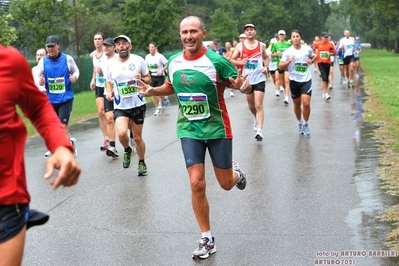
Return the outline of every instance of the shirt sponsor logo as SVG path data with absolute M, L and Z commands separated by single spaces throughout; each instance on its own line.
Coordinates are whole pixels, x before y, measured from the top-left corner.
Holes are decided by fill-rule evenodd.
M 136 68 L 134 64 L 135 63 L 131 63 L 131 65 L 130 63 L 128 67 L 130 71 L 134 71 Z
M 196 76 L 194 74 L 190 75 L 187 75 L 187 74 L 183 72 L 181 76 L 180 81 L 181 83 L 186 85 L 190 85 L 194 83 L 196 79 Z

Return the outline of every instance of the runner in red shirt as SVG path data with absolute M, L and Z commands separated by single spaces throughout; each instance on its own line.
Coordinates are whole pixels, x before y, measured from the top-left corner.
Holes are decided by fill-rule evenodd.
M 48 148 L 54 154 L 47 160 L 45 178 L 50 179 L 56 167 L 60 169 L 57 178 L 50 182 L 54 189 L 60 186 L 71 186 L 77 183 L 80 172 L 80 168 L 74 158 L 71 143 L 66 136 L 59 120 L 45 94 L 41 93 L 36 87 L 28 64 L 24 57 L 14 47 L 6 48 L 0 45 L 0 105 L 2 109 L 0 116 L 0 150 L 4 151 L 0 155 L 0 266 L 7 265 L 21 265 L 26 229 L 34 225 L 45 223 L 48 219 L 48 215 L 29 209 L 30 197 L 27 190 L 24 161 L 24 151 L 27 132 L 24 123 L 16 111 L 16 104 L 20 107 L 25 116 L 29 118 L 34 126 L 44 139 Z
M 322 79 L 323 97 L 325 100 L 330 100 L 331 96 L 328 94 L 327 89 L 329 81 L 329 75 L 330 71 L 331 63 L 330 55 L 335 54 L 336 52 L 335 46 L 329 41 L 329 33 L 327 32 L 322 32 L 321 34 L 322 40 L 318 42 L 315 43 L 313 49 L 316 54 L 317 51 L 317 60 L 318 68 L 319 68 Z

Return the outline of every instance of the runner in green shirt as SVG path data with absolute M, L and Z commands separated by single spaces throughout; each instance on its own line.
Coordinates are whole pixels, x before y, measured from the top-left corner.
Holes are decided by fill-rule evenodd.
M 192 254 L 193 259 L 205 259 L 211 254 L 216 252 L 215 242 L 210 229 L 209 206 L 206 194 L 205 167 L 204 161 L 207 148 L 210 153 L 214 171 L 217 179 L 221 187 L 226 190 L 230 190 L 235 186 L 242 190 L 246 187 L 246 177 L 236 162 L 232 160 L 232 134 L 230 122 L 223 95 L 225 87 L 233 87 L 244 93 L 250 93 L 252 88 L 246 79 L 246 75 L 241 79 L 241 70 L 237 72 L 228 60 L 224 57 L 206 49 L 202 43 L 207 34 L 203 21 L 197 17 L 192 16 L 184 18 L 180 25 L 180 37 L 185 50 L 170 57 L 167 66 L 169 78 L 162 86 L 153 88 L 139 81 L 142 96 L 150 96 L 154 95 L 161 96 L 176 94 L 179 102 L 179 111 L 177 125 L 177 134 L 180 139 L 187 169 L 190 179 L 192 194 L 192 205 L 202 236 L 198 247 Z

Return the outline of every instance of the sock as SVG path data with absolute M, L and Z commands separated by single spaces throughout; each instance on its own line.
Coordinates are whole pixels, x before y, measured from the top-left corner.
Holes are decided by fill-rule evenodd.
M 233 170 L 236 174 L 237 172 L 237 179 L 236 184 L 239 180 L 240 182 L 241 174 L 241 173 L 237 171 Z
M 145 163 L 144 158 L 143 160 L 139 160 L 139 164 L 142 163 L 145 165 Z
M 130 138 L 133 139 L 133 134 L 130 130 Z
M 307 125 L 309 123 L 307 121 L 303 120 L 303 125 Z
M 106 136 L 105 135 L 104 140 L 109 140 L 108 136 Z
M 303 124 L 303 120 L 301 118 L 299 121 L 298 119 L 298 124 L 301 125 Z
M 111 141 L 109 142 L 111 147 L 115 147 L 115 141 Z
M 211 241 L 209 242 L 213 242 L 213 240 L 211 230 L 208 231 L 200 233 L 202 234 L 202 238 L 206 237 Z

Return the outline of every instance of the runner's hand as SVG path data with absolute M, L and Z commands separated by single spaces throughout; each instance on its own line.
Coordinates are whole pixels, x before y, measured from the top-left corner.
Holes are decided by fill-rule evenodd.
M 247 73 L 245 76 L 241 77 L 241 69 L 239 69 L 237 75 L 237 79 L 233 79 L 231 76 L 229 79 L 234 88 L 235 89 L 239 90 L 243 93 L 247 93 L 251 91 L 247 89 L 249 88 L 248 87 L 251 89 L 251 87 L 249 86 L 249 82 L 246 79 L 248 75 Z
M 141 80 L 138 79 L 137 82 L 140 85 L 134 85 L 133 87 L 138 89 L 140 94 L 141 95 L 145 97 L 152 96 L 153 87 L 152 87 L 149 85 L 148 85 Z
M 73 154 L 69 148 L 63 146 L 59 146 L 55 151 L 51 157 L 48 160 L 46 164 L 46 172 L 44 178 L 48 179 L 54 174 L 54 169 L 59 168 L 60 170 L 57 177 L 49 183 L 53 186 L 53 189 L 55 189 L 61 185 L 66 187 L 75 185 L 78 181 L 81 170 L 75 159 Z

